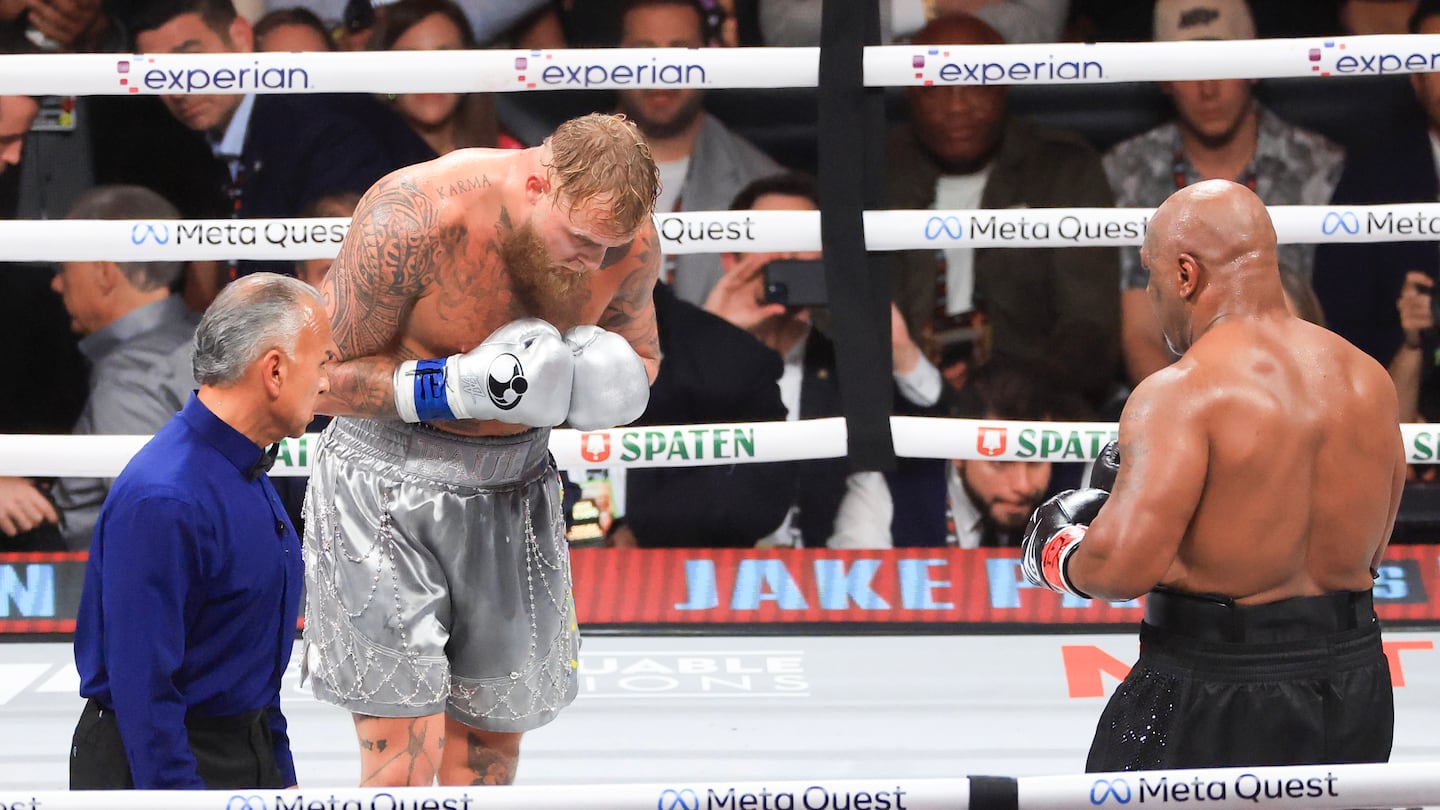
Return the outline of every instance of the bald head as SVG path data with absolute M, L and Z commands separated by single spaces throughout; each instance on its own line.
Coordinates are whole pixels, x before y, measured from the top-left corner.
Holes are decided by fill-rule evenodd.
M 953 14 L 936 18 L 928 23 L 911 37 L 911 43 L 919 45 L 978 45 L 1005 44 L 1004 38 L 994 29 L 982 20 L 967 14 Z
M 1276 268 L 1276 232 L 1265 206 L 1258 197 L 1244 185 L 1225 180 L 1208 180 L 1187 187 L 1176 192 L 1161 205 L 1149 225 L 1146 241 L 1147 252 L 1153 255 L 1164 252 L 1190 254 L 1212 272 L 1224 272 L 1226 268 L 1239 269 L 1254 264 Z
M 1277 239 L 1273 224 L 1261 200 L 1245 186 L 1225 180 L 1209 180 L 1178 190 L 1158 208 L 1150 223 L 1140 259 L 1150 274 L 1149 293 L 1165 337 L 1173 350 L 1182 353 L 1197 339 L 1196 326 L 1202 333 L 1222 315 L 1285 311 L 1285 300 L 1277 260 Z

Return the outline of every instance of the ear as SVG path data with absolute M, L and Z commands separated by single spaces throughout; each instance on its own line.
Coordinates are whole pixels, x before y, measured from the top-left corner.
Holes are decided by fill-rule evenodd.
M 124 285 L 128 284 L 128 280 L 115 262 L 111 261 L 102 261 L 97 264 L 96 273 L 96 279 L 101 292 L 108 295 Z
M 734 253 L 719 253 L 719 260 L 722 267 L 722 271 L 726 274 L 732 273 L 740 258 L 740 254 Z
M 253 29 L 249 21 L 242 16 L 238 15 L 228 28 L 228 37 L 234 52 L 251 52 L 255 51 Z
M 279 397 L 286 373 L 286 356 L 279 348 L 272 348 L 263 354 L 258 362 L 262 381 L 268 396 L 273 400 Z
M 1202 267 L 1192 254 L 1186 253 L 1180 253 L 1177 258 L 1176 277 L 1176 293 L 1183 300 L 1188 300 L 1192 298 L 1198 288 Z
M 526 199 L 531 206 L 535 206 L 542 197 L 549 193 L 551 185 L 547 174 L 532 174 L 526 176 L 525 185 Z

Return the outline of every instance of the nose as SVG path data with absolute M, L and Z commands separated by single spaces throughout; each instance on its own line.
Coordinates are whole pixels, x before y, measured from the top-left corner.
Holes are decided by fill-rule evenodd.
M 957 115 L 968 115 L 985 102 L 985 89 L 980 87 L 965 85 L 956 85 L 940 88 L 936 88 L 941 95 L 941 107 L 947 113 Z
M 603 261 L 607 248 L 601 245 L 597 245 L 583 248 L 577 254 L 577 258 L 586 269 L 594 271 L 598 270 Z
M 1025 463 L 1012 462 L 1005 465 L 1003 479 L 1006 486 L 1012 493 L 1022 493 L 1027 487 L 1028 476 Z
M 1026 462 L 1012 462 L 1007 464 L 1003 476 L 1005 484 L 1011 492 L 1019 496 L 1028 496 L 1043 489 L 1047 479 L 1048 472 L 1045 465 Z

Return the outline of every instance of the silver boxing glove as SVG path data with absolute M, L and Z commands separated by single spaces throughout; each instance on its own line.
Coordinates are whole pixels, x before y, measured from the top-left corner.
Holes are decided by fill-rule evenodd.
M 570 395 L 569 424 L 579 430 L 597 430 L 627 424 L 640 417 L 648 404 L 650 383 L 645 364 L 624 337 L 597 326 L 583 325 L 570 329 L 563 337 L 574 355 L 574 377 Z
M 485 419 L 539 427 L 560 425 L 565 419 L 570 406 L 575 361 L 571 349 L 556 328 L 543 320 L 528 318 L 507 323 L 470 351 L 444 358 L 402 362 L 394 373 L 396 409 L 403 420 L 411 422 L 463 419 Z

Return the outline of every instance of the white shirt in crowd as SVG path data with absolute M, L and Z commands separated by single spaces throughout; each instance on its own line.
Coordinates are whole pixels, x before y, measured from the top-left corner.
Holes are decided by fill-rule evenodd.
M 968 312 L 974 309 L 973 299 L 974 279 L 974 249 L 967 247 L 951 247 L 943 251 L 946 261 L 946 293 L 945 312 L 951 315 Z M 984 169 L 968 175 L 942 175 L 936 179 L 934 210 L 973 210 L 979 208 L 990 170 L 988 164 Z
M 871 471 L 851 473 L 846 480 L 846 490 L 837 509 L 833 532 L 826 542 L 826 547 L 857 549 L 889 548 L 893 545 L 890 530 L 894 507 L 888 484 L 882 473 Z M 922 407 L 939 402 L 943 384 L 939 371 L 922 356 L 916 368 L 906 375 L 895 375 L 896 382 L 905 398 Z M 798 421 L 806 341 L 803 337 L 785 356 L 783 371 L 779 380 L 780 394 L 787 411 L 787 421 Z M 797 508 L 793 506 L 778 529 L 759 541 L 756 545 L 795 547 L 802 545 L 796 520 Z

